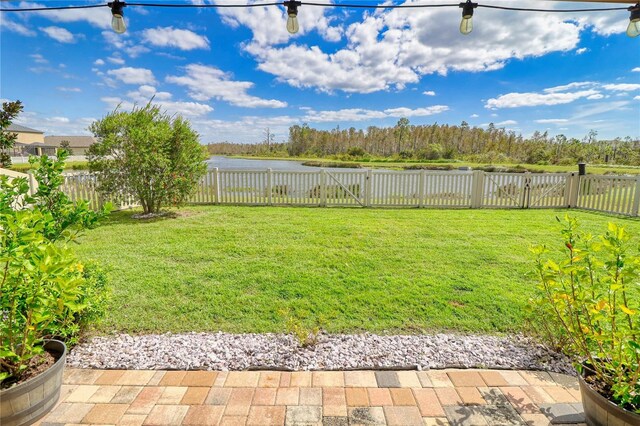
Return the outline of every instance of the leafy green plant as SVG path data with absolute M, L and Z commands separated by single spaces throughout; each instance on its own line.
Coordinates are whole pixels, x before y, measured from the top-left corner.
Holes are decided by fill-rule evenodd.
M 298 343 L 302 347 L 309 347 L 317 344 L 322 330 L 321 325 L 322 320 L 318 320 L 316 324 L 310 327 L 306 325 L 298 315 L 294 314 L 289 310 L 281 310 L 280 314 L 285 318 L 285 322 L 287 333 L 293 335 Z
M 640 413 L 640 255 L 637 248 L 632 249 L 630 235 L 621 227 L 610 223 L 605 234 L 597 237 L 580 230 L 577 219 L 567 216 L 562 230 L 563 244 L 555 253 L 563 256 L 552 256 L 550 250 L 543 246 L 531 248 L 537 257 L 536 264 L 540 283 L 538 296 L 531 301 L 532 311 L 532 322 L 549 342 L 560 348 L 575 361 L 576 367 L 587 381 L 602 394 L 626 409 Z
M 208 156 L 204 147 L 200 145 L 197 133 L 192 130 L 188 121 L 179 116 L 171 116 L 162 112 L 159 107 L 149 104 L 140 108 L 135 108 L 130 112 L 115 110 L 91 125 L 90 129 L 99 140 L 89 148 L 89 164 L 92 171 L 99 172 L 98 191 L 112 199 L 118 199 L 130 195 L 135 196 L 141 203 L 145 214 L 157 213 L 165 206 L 176 206 L 186 202 L 196 189 L 199 181 L 206 172 L 206 166 L 204 162 Z
M 55 160 L 42 158 L 34 174 L 39 185 L 34 194 L 30 194 L 30 186 L 25 178 L 10 179 L 6 176 L 0 176 L 0 318 L 0 383 L 5 387 L 17 382 L 28 369 L 36 356 L 42 353 L 42 339 L 52 335 L 74 338 L 87 321 L 99 315 L 105 294 L 103 277 L 99 277 L 93 269 L 87 270 L 68 246 L 69 242 L 74 241 L 82 230 L 94 226 L 106 212 L 91 212 L 84 202 L 73 203 L 59 190 L 63 178 L 61 174 L 66 153 L 62 152 Z
M 12 122 L 19 114 L 23 109 L 22 103 L 19 100 L 14 102 L 3 102 L 0 112 L 0 167 L 6 168 L 11 165 L 11 157 L 6 151 L 14 146 L 16 140 L 18 135 L 15 133 L 7 131 L 7 129 Z

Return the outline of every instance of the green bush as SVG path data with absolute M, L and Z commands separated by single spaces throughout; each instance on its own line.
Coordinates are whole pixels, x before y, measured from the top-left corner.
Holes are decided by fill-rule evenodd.
M 33 195 L 25 178 L 16 178 L 11 180 L 6 176 L 0 176 L 0 268 L 2 272 L 0 282 L 0 386 L 7 387 L 20 380 L 36 356 L 42 353 L 42 340 L 47 337 L 59 336 L 74 342 L 81 329 L 104 312 L 105 284 L 104 274 L 92 265 L 87 268 L 80 262 L 68 245 L 75 240 L 81 231 L 95 225 L 108 211 L 94 212 L 88 209 L 86 202 L 73 203 L 59 190 L 63 180 L 61 174 L 67 154 L 61 151 L 56 159 L 41 158 L 34 174 L 39 185 L 37 190 Z
M 551 253 L 544 245 L 532 248 L 537 257 L 536 265 L 540 283 L 538 296 L 531 300 L 531 324 L 548 342 L 562 350 L 574 360 L 576 367 L 596 389 L 621 407 L 640 413 L 640 254 L 637 247 L 623 228 L 610 223 L 605 234 L 597 237 L 580 230 L 577 219 L 566 216 L 562 230 L 563 242 Z

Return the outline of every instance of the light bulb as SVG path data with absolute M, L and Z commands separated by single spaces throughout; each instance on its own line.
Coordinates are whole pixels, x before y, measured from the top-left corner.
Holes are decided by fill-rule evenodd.
M 629 24 L 626 33 L 629 37 L 637 37 L 640 33 L 640 19 L 638 20 L 631 20 Z
M 472 16 L 468 16 L 470 17 L 463 17 L 463 18 L 460 25 L 460 31 L 463 35 L 467 35 L 472 32 L 473 28 L 473 23 Z
M 112 18 L 112 20 L 111 24 L 112 28 L 116 33 L 121 34 L 126 32 L 126 27 L 123 16 L 114 14 Z
M 630 12 L 630 22 L 627 28 L 626 34 L 630 37 L 637 37 L 640 33 L 640 2 L 633 6 L 629 7 L 628 9 Z
M 459 6 L 462 10 L 462 20 L 460 26 L 460 31 L 463 35 L 467 35 L 472 32 L 473 28 L 473 24 L 472 19 L 474 13 L 474 9 L 477 8 L 478 4 L 474 3 L 470 0 L 468 0 L 464 3 L 460 3 Z
M 289 14 L 287 21 L 287 31 L 291 34 L 296 34 L 299 30 L 299 25 L 298 21 L 297 16 L 293 14 Z

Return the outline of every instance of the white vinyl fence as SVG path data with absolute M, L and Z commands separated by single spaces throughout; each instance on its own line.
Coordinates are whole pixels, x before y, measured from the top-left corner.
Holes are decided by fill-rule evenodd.
M 433 171 L 386 171 L 382 170 L 340 171 L 321 169 L 317 171 L 227 170 L 208 170 L 189 202 L 196 204 L 265 205 L 282 206 L 322 206 L 445 208 L 577 208 L 638 217 L 640 198 L 640 177 L 580 175 L 576 173 L 533 174 L 529 173 L 498 173 L 458 171 L 447 172 Z M 96 176 L 86 173 L 66 175 L 63 189 L 74 200 L 85 199 L 90 201 L 91 206 L 97 207 L 104 202 L 95 190 Z M 137 205 L 133 197 L 128 197 L 115 208 L 129 208 Z

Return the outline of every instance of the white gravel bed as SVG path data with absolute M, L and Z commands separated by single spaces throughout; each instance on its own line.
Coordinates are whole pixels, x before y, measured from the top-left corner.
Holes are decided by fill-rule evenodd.
M 566 358 L 527 338 L 520 336 L 501 337 L 489 336 L 444 334 L 428 335 L 322 335 L 316 345 L 304 348 L 299 346 L 291 335 L 276 334 L 188 333 L 184 334 L 141 335 L 132 336 L 125 334 L 108 337 L 94 337 L 88 342 L 79 344 L 69 353 L 67 363 L 72 367 L 106 369 L 181 369 L 237 370 L 258 369 L 314 370 L 405 368 L 429 369 L 444 368 L 485 368 L 542 370 L 573 374 L 574 370 Z

